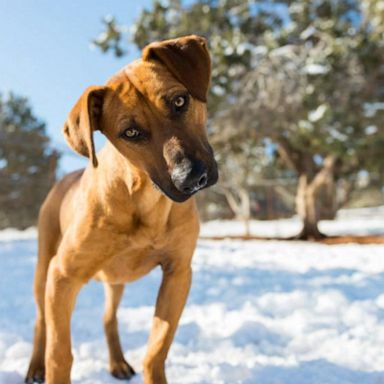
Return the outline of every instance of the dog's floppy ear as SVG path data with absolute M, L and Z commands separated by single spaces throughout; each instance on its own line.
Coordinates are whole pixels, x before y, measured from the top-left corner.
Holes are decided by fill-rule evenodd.
M 95 168 L 98 164 L 95 148 L 93 137 L 93 132 L 97 130 L 101 130 L 100 123 L 103 101 L 106 90 L 106 87 L 98 86 L 92 86 L 87 88 L 70 112 L 63 129 L 64 136 L 70 147 L 80 154 L 89 158 Z
M 146 61 L 153 60 L 161 61 L 175 77 L 179 81 L 188 89 L 192 96 L 206 103 L 211 73 L 211 62 L 207 46 L 207 41 L 201 37 L 193 35 L 175 39 L 152 43 L 143 49 L 142 59 Z

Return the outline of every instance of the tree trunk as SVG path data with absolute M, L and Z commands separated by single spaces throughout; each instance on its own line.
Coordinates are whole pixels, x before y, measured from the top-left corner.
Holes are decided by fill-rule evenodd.
M 242 209 L 242 218 L 244 223 L 245 229 L 245 236 L 249 236 L 251 235 L 250 226 L 251 212 L 251 208 L 249 192 L 245 190 L 241 189 L 239 191 Z
M 307 173 L 300 173 L 296 201 L 297 211 L 303 222 L 303 227 L 300 233 L 296 238 L 305 240 L 308 239 L 318 240 L 326 236 L 321 233 L 318 227 L 318 223 L 321 218 L 320 215 L 320 208 L 318 203 L 319 193 L 323 187 L 323 190 L 334 176 L 334 169 L 337 159 L 333 156 L 328 156 L 324 161 L 324 165 L 316 175 L 311 179 Z
M 318 228 L 319 214 L 317 210 L 316 203 L 316 192 L 314 187 L 313 189 L 312 183 L 308 181 L 308 175 L 304 174 L 299 176 L 299 180 L 296 201 L 297 211 L 303 223 L 303 227 L 300 233 L 296 237 L 297 239 L 301 239 L 305 240 L 310 239 L 319 239 L 323 237 L 321 233 Z
M 249 192 L 246 189 L 240 188 L 237 190 L 237 194 L 236 198 L 232 192 L 228 190 L 224 190 L 224 194 L 228 203 L 228 204 L 235 215 L 235 218 L 244 222 L 245 231 L 244 234 L 246 236 L 250 236 L 250 229 L 251 209 Z

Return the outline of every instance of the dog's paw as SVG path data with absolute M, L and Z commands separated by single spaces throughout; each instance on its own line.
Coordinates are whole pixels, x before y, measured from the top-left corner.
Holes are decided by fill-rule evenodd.
M 135 372 L 133 368 L 124 360 L 120 361 L 118 361 L 111 363 L 110 370 L 111 373 L 115 378 L 123 380 L 128 380 L 132 378 L 135 374 Z
M 25 379 L 25 383 L 27 384 L 40 383 L 44 383 L 45 377 L 45 369 L 44 364 L 37 364 L 33 362 L 31 362 Z

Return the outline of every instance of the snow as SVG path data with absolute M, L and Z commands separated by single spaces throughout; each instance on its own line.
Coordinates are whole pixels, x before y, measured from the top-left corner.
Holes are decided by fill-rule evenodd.
M 192 290 L 167 362 L 167 371 L 170 383 L 247 384 L 384 384 L 384 262 L 383 257 L 384 245 L 361 245 L 355 244 L 333 245 L 300 242 L 266 241 L 200 240 L 193 262 L 194 277 Z M 9 229 L 7 241 L 4 232 L 0 233 L 0 380 L 1 384 L 22 383 L 32 348 L 32 334 L 34 319 L 34 307 L 31 288 L 36 257 L 36 241 L 30 229 L 28 237 Z M 108 357 L 102 328 L 103 294 L 102 284 L 90 282 L 80 294 L 72 322 L 73 350 L 75 359 L 72 374 L 74 384 L 119 383 L 109 375 L 107 368 Z M 122 340 L 126 357 L 139 373 L 131 382 L 135 384 L 142 383 L 141 364 L 144 355 L 156 295 L 160 281 L 160 270 L 155 270 L 145 278 L 127 286 L 118 314 Z M 343 211 L 336 222 L 322 222 L 322 228 L 333 234 L 340 233 L 370 234 L 382 232 L 384 227 L 384 207 L 370 210 Z M 296 232 L 298 219 L 291 219 L 266 223 L 252 222 L 252 231 L 264 229 L 264 234 L 286 234 Z M 237 233 L 242 230 L 242 223 L 214 222 L 203 226 L 203 234 Z
M 338 214 L 337 220 L 327 220 L 321 221 L 319 226 L 320 230 L 329 235 L 377 235 L 384 234 L 384 206 L 379 207 L 356 209 L 350 209 L 340 210 Z M 288 237 L 296 234 L 300 231 L 301 225 L 301 221 L 297 216 L 291 218 L 278 220 L 264 221 L 253 220 L 250 224 L 251 234 L 261 237 Z M 239 221 L 232 221 L 214 220 L 203 225 L 201 232 L 202 237 L 213 236 L 244 235 L 244 223 Z
M 330 69 L 329 67 L 324 65 L 318 64 L 309 64 L 304 67 L 304 72 L 310 75 L 322 75 L 328 73 Z
M 312 122 L 316 122 L 322 119 L 327 111 L 328 108 L 326 104 L 321 104 L 314 110 L 309 112 L 308 115 L 308 120 Z
M 10 228 L 0 231 L 0 242 L 3 241 L 7 241 L 5 242 L 20 240 L 35 239 L 37 235 L 37 233 L 36 228 L 31 227 L 23 231 L 20 231 L 16 229 Z

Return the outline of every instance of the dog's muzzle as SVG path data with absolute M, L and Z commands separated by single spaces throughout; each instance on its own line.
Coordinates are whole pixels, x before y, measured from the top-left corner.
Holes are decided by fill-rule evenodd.
M 192 161 L 188 158 L 184 158 L 172 171 L 171 176 L 172 181 L 177 190 L 181 192 L 186 195 L 191 195 L 204 188 L 208 185 L 208 171 L 203 162 L 199 160 Z

